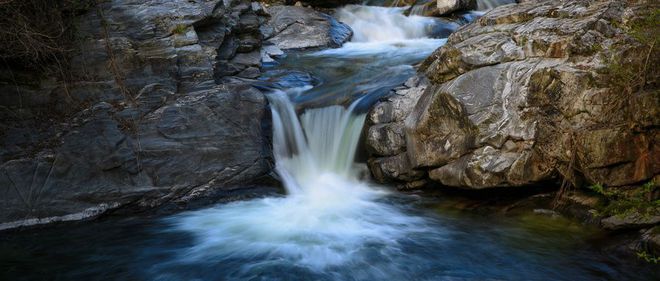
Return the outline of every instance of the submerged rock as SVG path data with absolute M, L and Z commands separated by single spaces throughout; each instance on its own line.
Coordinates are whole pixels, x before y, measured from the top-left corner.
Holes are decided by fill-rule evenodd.
M 528 1 L 515 5 L 501 6 L 487 13 L 476 22 L 460 29 L 449 37 L 447 44 L 439 49 L 421 65 L 420 71 L 429 81 L 424 89 L 409 85 L 395 94 L 405 93 L 415 100 L 416 106 L 398 106 L 386 100 L 374 106 L 370 113 L 379 118 L 372 118 L 367 141 L 372 149 L 372 163 L 382 163 L 394 152 L 405 151 L 410 169 L 427 172 L 430 179 L 446 186 L 474 189 L 508 186 L 523 186 L 556 179 L 560 175 L 576 183 L 584 181 L 612 186 L 622 186 L 647 181 L 660 172 L 660 148 L 655 140 L 659 138 L 660 100 L 656 94 L 657 67 L 644 67 L 657 61 L 657 51 L 632 36 L 630 29 L 649 17 L 650 4 L 603 1 Z M 395 123 L 384 112 L 405 111 L 405 145 L 401 145 L 399 135 L 383 132 L 384 124 Z M 640 71 L 645 80 L 633 85 L 620 85 L 622 72 Z M 412 181 L 383 173 L 378 165 L 370 165 L 380 181 Z

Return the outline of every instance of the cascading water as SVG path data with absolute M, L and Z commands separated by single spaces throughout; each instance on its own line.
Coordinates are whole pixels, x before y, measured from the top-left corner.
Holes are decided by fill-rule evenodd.
M 349 25 L 354 31 L 352 42 L 389 42 L 413 39 L 427 38 L 429 33 L 429 29 L 434 20 L 431 18 L 418 16 L 414 15 L 409 17 L 404 15 L 405 8 L 392 8 L 378 7 L 356 6 L 349 6 L 338 11 L 337 15 L 339 20 Z
M 270 260 L 267 264 L 257 259 L 246 261 L 241 270 L 271 269 L 278 266 L 293 264 L 317 271 L 347 263 L 358 263 L 366 265 L 368 253 L 375 250 L 385 253 L 394 252 L 398 249 L 398 239 L 425 229 L 422 219 L 405 215 L 396 208 L 378 201 L 387 193 L 358 180 L 353 161 L 365 115 L 353 112 L 357 102 L 348 108 L 334 106 L 307 110 L 299 119 L 286 92 L 278 91 L 267 96 L 272 106 L 273 132 L 273 144 L 277 172 L 281 177 L 288 193 L 286 198 L 272 198 L 232 203 L 179 216 L 173 220 L 179 229 L 194 233 L 198 239 L 198 244 L 186 253 L 184 260 L 196 261 L 242 257 L 266 257 Z
M 330 49 L 314 52 L 292 53 L 280 61 L 279 67 L 273 71 L 266 71 L 261 79 L 268 81 L 276 77 L 281 77 L 286 70 L 293 69 L 314 74 L 322 84 L 300 79 L 290 82 L 292 88 L 307 85 L 311 88 L 306 90 L 303 94 L 291 96 L 298 107 L 315 108 L 336 104 L 349 105 L 354 99 L 363 98 L 362 107 L 386 93 L 391 89 L 402 84 L 416 72 L 413 66 L 430 55 L 433 51 L 446 42 L 445 37 L 460 25 L 439 19 L 418 16 L 404 17 L 404 8 L 390 8 L 349 5 L 337 11 L 336 15 L 340 21 L 347 23 L 353 28 L 354 34 L 352 41 L 344 44 L 341 48 Z M 278 80 L 276 88 L 287 90 Z M 294 73 L 287 77 L 297 77 Z
M 186 252 L 184 260 L 194 260 L 246 258 L 241 270 L 249 271 L 285 264 L 296 264 L 315 271 L 346 264 L 368 266 L 374 251 L 381 253 L 396 253 L 400 247 L 401 239 L 426 229 L 424 220 L 406 214 L 399 208 L 385 203 L 387 192 L 358 179 L 359 168 L 355 166 L 354 160 L 366 113 L 356 113 L 360 98 L 349 106 L 336 105 L 307 109 L 298 117 L 292 98 L 306 95 L 311 87 L 277 90 L 267 95 L 272 110 L 273 132 L 273 148 L 277 172 L 286 188 L 287 196 L 282 198 L 270 198 L 232 203 L 181 215 L 171 220 L 178 230 L 188 231 L 197 237 L 197 244 Z M 429 52 L 443 42 L 425 37 L 424 27 L 429 24 L 429 20 L 416 17 L 404 17 L 399 10 L 371 7 L 350 6 L 339 11 L 340 18 L 352 26 L 355 32 L 354 41 L 343 48 L 312 53 L 312 57 L 356 55 L 355 49 L 370 50 L 367 55 L 380 54 L 393 51 L 382 46 L 424 40 Z
M 353 103 L 348 109 L 338 105 L 308 110 L 299 119 L 296 115 L 294 107 L 286 93 L 278 91 L 268 96 L 272 109 L 274 131 L 273 144 L 277 171 L 280 175 L 288 192 L 293 195 L 305 194 L 316 185 L 316 181 L 319 175 L 330 174 L 346 179 L 353 180 L 357 179 L 353 163 L 364 120 L 366 114 L 355 114 L 354 109 L 358 102 Z
M 270 70 L 266 68 L 254 85 L 268 91 L 273 123 L 273 148 L 277 171 L 286 189 L 286 195 L 224 204 L 154 220 L 152 216 L 108 219 L 95 223 L 64 225 L 43 232 L 17 231 L 16 235 L 0 232 L 0 280 L 41 280 L 45 277 L 60 280 L 146 280 L 169 281 L 192 280 L 526 280 L 657 280 L 658 269 L 623 262 L 619 257 L 601 249 L 611 247 L 593 240 L 593 231 L 579 224 L 543 214 L 507 215 L 457 212 L 453 206 L 467 203 L 444 198 L 390 193 L 359 179 L 360 169 L 354 161 L 366 107 L 374 100 L 403 83 L 415 73 L 413 66 L 443 44 L 448 32 L 459 25 L 445 20 L 402 15 L 404 8 L 383 8 L 351 5 L 338 11 L 339 19 L 353 26 L 356 38 L 341 48 L 318 51 L 291 52 Z M 469 13 L 457 22 L 469 21 L 480 13 Z M 479 4 L 497 4 L 513 0 L 483 1 Z M 239 190 L 226 193 L 244 194 Z

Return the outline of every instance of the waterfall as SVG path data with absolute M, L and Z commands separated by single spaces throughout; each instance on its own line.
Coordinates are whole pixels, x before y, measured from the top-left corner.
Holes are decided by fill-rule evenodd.
M 354 30 L 353 42 L 376 42 L 399 41 L 429 37 L 429 28 L 436 23 L 434 19 L 420 16 L 412 15 L 408 17 L 404 15 L 405 7 L 399 8 L 391 8 L 367 6 L 348 5 L 343 8 L 338 10 L 336 16 L 343 22 L 349 25 Z
M 174 229 L 194 234 L 195 244 L 180 255 L 184 261 L 196 261 L 212 259 L 223 261 L 241 260 L 240 270 L 252 280 L 252 273 L 267 267 L 288 266 L 292 264 L 317 272 L 346 265 L 368 268 L 372 262 L 374 253 L 390 256 L 400 252 L 401 242 L 411 235 L 427 229 L 426 220 L 405 213 L 402 209 L 388 202 L 392 195 L 383 189 L 359 178 L 360 170 L 354 161 L 366 115 L 360 107 L 397 85 L 403 84 L 413 72 L 411 65 L 418 62 L 446 41 L 429 37 L 427 25 L 438 24 L 434 19 L 402 16 L 403 9 L 348 5 L 338 11 L 340 19 L 351 26 L 355 33 L 353 40 L 340 48 L 312 52 L 294 57 L 297 63 L 305 63 L 304 67 L 317 74 L 326 72 L 321 84 L 275 91 L 267 94 L 271 109 L 273 129 L 273 151 L 277 172 L 286 190 L 286 196 L 234 202 L 178 215 L 171 219 Z M 306 97 L 317 100 L 327 97 L 329 101 L 324 107 L 309 106 L 299 113 L 296 109 Z M 349 106 L 336 105 L 345 103 L 342 95 L 348 95 Z
M 431 11 L 436 5 L 435 0 L 429 0 L 407 1 L 395 0 L 397 1 L 392 2 L 391 7 L 399 7 L 407 9 L 410 9 L 410 15 L 423 15 Z M 486 11 L 502 5 L 516 3 L 516 0 L 476 0 L 476 11 Z M 415 5 L 412 7 L 404 5 Z
M 288 193 L 285 197 L 268 198 L 236 202 L 176 216 L 173 221 L 177 229 L 196 234 L 196 244 L 182 255 L 184 261 L 235 258 L 247 259 L 241 270 L 249 271 L 268 265 L 252 260 L 256 257 L 268 256 L 273 258 L 272 266 L 295 264 L 317 272 L 333 266 L 360 263 L 367 265 L 374 250 L 387 255 L 395 255 L 399 249 L 399 240 L 419 231 L 426 231 L 427 226 L 421 218 L 404 214 L 399 209 L 379 201 L 389 193 L 358 179 L 354 159 L 365 116 L 354 111 L 359 100 L 347 108 L 337 105 L 307 110 L 298 117 L 289 96 L 297 91 L 292 89 L 291 93 L 277 91 L 267 95 L 271 106 L 273 123 L 273 146 L 276 168 Z
M 303 194 L 313 187 L 313 182 L 320 174 L 331 174 L 348 179 L 356 179 L 357 175 L 353 167 L 353 163 L 361 131 L 365 118 L 365 114 L 356 114 L 354 110 L 359 101 L 354 102 L 348 109 L 338 105 L 308 110 L 298 118 L 293 105 L 285 92 L 277 91 L 267 96 L 272 107 L 273 131 L 273 147 L 276 164 L 276 169 L 289 193 L 294 195 Z

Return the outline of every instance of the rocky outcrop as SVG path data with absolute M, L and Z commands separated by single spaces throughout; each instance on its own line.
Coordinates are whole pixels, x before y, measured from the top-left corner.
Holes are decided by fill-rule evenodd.
M 601 223 L 604 228 L 612 230 L 629 229 L 639 229 L 645 227 L 656 225 L 660 223 L 660 215 L 654 215 L 646 216 L 639 214 L 631 214 L 627 215 L 619 215 L 611 216 L 601 220 Z
M 68 79 L 36 77 L 34 73 L 16 68 L 0 68 L 0 197 L 0 230 L 20 226 L 81 219 L 96 216 L 115 209 L 142 210 L 159 206 L 167 202 L 182 203 L 220 191 L 271 180 L 272 159 L 267 101 L 261 92 L 247 83 L 261 75 L 262 63 L 271 63 L 287 49 L 337 47 L 349 39 L 353 31 L 329 16 L 307 8 L 286 6 L 265 7 L 258 2 L 209 0 L 205 1 L 169 0 L 139 1 L 120 0 L 102 2 L 78 18 L 77 49 L 62 76 Z
M 372 154 L 370 161 L 372 172 L 379 181 L 418 181 L 421 177 L 404 177 L 400 175 L 427 174 L 429 179 L 445 186 L 473 189 L 508 186 L 524 186 L 564 177 L 577 184 L 583 181 L 611 186 L 623 186 L 645 182 L 660 172 L 660 146 L 656 141 L 660 136 L 660 99 L 657 94 L 657 50 L 645 39 L 654 28 L 644 30 L 644 25 L 658 4 L 642 2 L 603 1 L 524 1 L 520 4 L 503 6 L 488 12 L 476 22 L 460 29 L 420 67 L 420 75 L 429 81 L 418 85 L 409 85 L 372 107 L 370 117 L 385 112 L 398 112 L 399 118 L 371 118 L 367 142 Z M 404 96 L 417 101 L 414 107 L 391 102 Z M 395 173 L 382 173 L 391 167 L 399 168 Z
M 425 172 L 412 169 L 409 156 L 406 152 L 406 141 L 404 129 L 404 121 L 427 86 L 427 82 L 424 78 L 414 77 L 407 81 L 404 87 L 395 90 L 395 93 L 376 104 L 371 110 L 368 115 L 367 124 L 368 129 L 366 140 L 366 145 L 370 153 L 381 157 L 369 159 L 368 164 L 375 178 L 380 182 L 397 181 L 410 182 L 421 179 L 425 176 Z
M 164 1 L 104 1 L 79 19 L 79 52 L 71 59 L 70 81 L 42 78 L 14 69 L 0 70 L 0 87 L 0 129 L 0 230 L 19 226 L 85 218 L 118 208 L 148 209 L 169 202 L 189 200 L 202 195 L 199 191 L 242 186 L 268 177 L 272 160 L 269 145 L 269 133 L 263 121 L 268 118 L 267 103 L 262 93 L 237 79 L 226 79 L 230 75 L 252 78 L 260 72 L 264 34 L 261 27 L 269 16 L 259 3 L 244 1 Z
M 264 29 L 269 30 L 267 38 L 268 42 L 283 50 L 294 49 L 303 49 L 327 47 L 338 47 L 350 39 L 352 35 L 352 31 L 348 25 L 339 22 L 328 15 L 321 13 L 309 8 L 294 6 L 273 6 L 268 8 L 271 17 Z

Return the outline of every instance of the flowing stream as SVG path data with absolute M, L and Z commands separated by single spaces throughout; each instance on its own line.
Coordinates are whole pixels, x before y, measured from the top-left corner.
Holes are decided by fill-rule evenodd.
M 352 41 L 337 49 L 291 53 L 269 68 L 255 85 L 265 90 L 272 109 L 273 147 L 277 173 L 286 189 L 286 195 L 227 203 L 157 219 L 142 217 L 106 220 L 102 222 L 59 227 L 2 238 L 0 245 L 0 279 L 17 280 L 50 276 L 58 280 L 485 280 L 652 280 L 658 269 L 623 259 L 603 249 L 600 231 L 567 220 L 541 215 L 527 215 L 518 217 L 488 216 L 458 212 L 443 206 L 448 200 L 392 192 L 361 178 L 365 168 L 355 160 L 367 108 L 376 100 L 414 75 L 414 66 L 445 42 L 449 33 L 459 27 L 459 22 L 417 16 L 405 17 L 402 8 L 348 6 L 339 10 L 336 16 L 356 31 Z
M 362 91 L 331 83 L 275 89 L 267 96 L 272 109 L 273 147 L 277 171 L 287 191 L 287 197 L 242 201 L 183 214 L 169 219 L 175 229 L 191 233 L 197 238 L 197 244 L 184 255 L 187 260 L 205 260 L 217 258 L 221 261 L 229 257 L 259 257 L 245 263 L 241 268 L 247 272 L 269 270 L 293 265 L 315 272 L 323 272 L 329 268 L 343 267 L 347 265 L 369 267 L 374 255 L 396 255 L 400 250 L 400 241 L 415 233 L 430 232 L 430 228 L 423 218 L 406 214 L 400 209 L 383 201 L 388 192 L 359 179 L 359 172 L 363 170 L 354 161 L 366 114 L 359 109 L 364 100 L 378 98 L 385 90 L 380 80 L 371 80 L 379 69 L 389 68 L 400 77 L 390 88 L 412 75 L 408 62 L 414 62 L 442 44 L 443 40 L 429 38 L 428 33 L 435 22 L 428 18 L 402 16 L 401 10 L 376 7 L 349 6 L 338 11 L 338 18 L 350 25 L 355 32 L 353 41 L 341 48 L 301 54 L 295 61 L 316 60 L 320 63 L 329 56 L 338 59 L 345 65 L 354 59 L 370 57 L 361 67 L 372 68 L 361 79 Z M 326 100 L 320 107 L 306 109 L 299 115 L 293 100 L 307 100 L 316 93 L 321 93 Z M 349 104 L 337 98 L 339 92 Z M 350 76 L 339 82 L 354 81 Z M 381 278 L 385 278 L 391 274 L 383 272 Z M 393 58 L 385 63 L 378 60 Z M 319 106 L 317 95 L 314 104 Z

